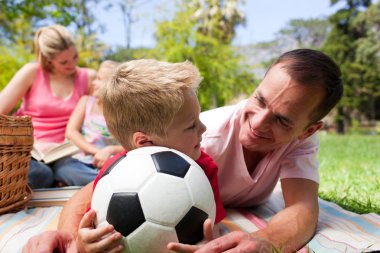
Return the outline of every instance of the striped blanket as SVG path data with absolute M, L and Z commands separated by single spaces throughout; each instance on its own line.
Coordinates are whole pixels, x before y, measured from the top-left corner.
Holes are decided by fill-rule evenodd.
M 380 250 L 380 216 L 375 214 L 370 214 L 360 215 L 346 211 L 335 204 L 319 199 L 320 210 L 320 214 L 317 231 L 315 235 L 309 243 L 302 249 L 298 252 L 334 253 L 343 252 L 349 253 L 372 252 Z M 28 238 L 43 231 L 52 230 L 56 228 L 59 215 L 62 207 L 54 206 L 56 207 L 33 208 L 15 213 L 7 214 L 0 216 L 0 253 L 20 253 L 23 245 Z M 246 209 L 227 209 L 227 216 L 222 222 L 221 228 L 223 234 L 233 231 L 241 230 L 248 232 L 252 232 L 264 227 L 274 214 L 283 208 L 284 205 L 280 188 L 276 188 L 274 192 L 267 203 L 258 207 Z

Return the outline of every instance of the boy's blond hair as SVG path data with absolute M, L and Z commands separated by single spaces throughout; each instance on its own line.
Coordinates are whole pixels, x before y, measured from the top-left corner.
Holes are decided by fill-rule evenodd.
M 110 131 L 125 149 L 135 148 L 132 145 L 132 135 L 136 132 L 141 132 L 164 137 L 175 115 L 180 109 L 184 103 L 184 89 L 189 88 L 196 90 L 201 80 L 200 74 L 197 68 L 188 61 L 181 63 L 171 63 L 145 59 L 130 61 L 120 65 L 112 77 L 104 87 L 102 94 L 104 115 Z
M 118 68 L 117 67 L 122 63 L 111 60 L 104 60 L 99 66 L 98 70 L 102 69 L 106 69 L 108 71 L 114 71 Z
M 43 69 L 47 71 L 51 71 L 52 67 L 49 61 L 54 58 L 57 54 L 62 52 L 68 49 L 72 46 L 75 46 L 74 40 L 70 33 L 64 26 L 58 25 L 53 25 L 40 28 L 36 31 L 34 39 L 34 49 L 37 59 L 41 65 Z

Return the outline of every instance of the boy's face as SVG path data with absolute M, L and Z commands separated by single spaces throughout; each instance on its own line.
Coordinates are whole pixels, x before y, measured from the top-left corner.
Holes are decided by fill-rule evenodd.
M 319 104 L 322 98 L 323 91 L 319 88 L 296 84 L 282 67 L 280 63 L 272 67 L 263 80 L 249 99 L 244 109 L 241 120 L 241 128 L 239 134 L 239 139 L 245 149 L 252 152 L 267 153 L 296 139 L 302 139 L 308 137 L 322 126 L 321 121 L 310 125 L 310 116 Z
M 184 103 L 180 110 L 178 111 L 168 129 L 168 132 L 166 138 L 158 138 L 154 141 L 154 145 L 163 146 L 175 149 L 189 156 L 194 160 L 198 159 L 201 151 L 200 147 L 201 135 L 205 132 L 206 128 L 204 124 L 199 120 L 200 106 L 196 95 L 194 91 L 189 88 L 184 91 Z

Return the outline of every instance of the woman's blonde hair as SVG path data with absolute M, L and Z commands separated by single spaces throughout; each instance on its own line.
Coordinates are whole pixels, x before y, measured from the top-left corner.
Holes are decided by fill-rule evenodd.
M 59 53 L 70 48 L 71 46 L 75 46 L 74 41 L 69 31 L 64 27 L 60 25 L 53 25 L 45 27 L 39 28 L 36 32 L 34 39 L 34 49 L 37 59 L 41 65 L 44 70 L 51 71 L 52 67 L 50 61 L 52 59 Z
M 102 96 L 103 100 L 103 110 L 107 125 L 110 131 L 123 146 L 128 149 L 131 148 L 132 138 L 133 133 L 138 131 L 159 136 L 164 137 L 175 115 L 180 109 L 184 103 L 184 93 L 187 88 L 195 90 L 198 88 L 201 78 L 199 71 L 194 65 L 187 61 L 180 63 L 171 63 L 145 59 L 129 61 L 120 65 L 112 77 L 103 88 Z

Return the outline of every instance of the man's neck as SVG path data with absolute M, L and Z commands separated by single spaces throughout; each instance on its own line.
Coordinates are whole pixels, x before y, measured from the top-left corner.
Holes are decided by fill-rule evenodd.
M 257 152 L 248 150 L 243 147 L 243 151 L 245 163 L 247 167 L 249 174 L 252 174 L 256 168 L 259 163 L 266 154 L 264 153 Z

